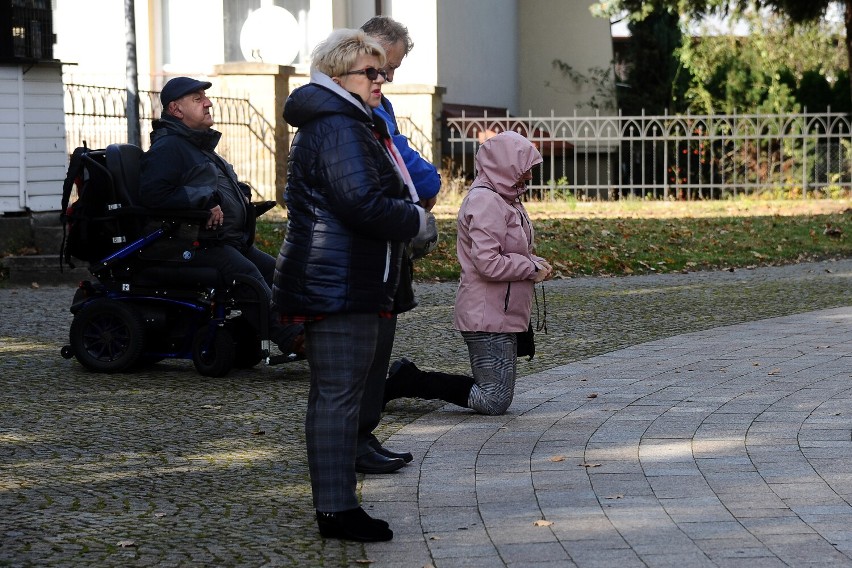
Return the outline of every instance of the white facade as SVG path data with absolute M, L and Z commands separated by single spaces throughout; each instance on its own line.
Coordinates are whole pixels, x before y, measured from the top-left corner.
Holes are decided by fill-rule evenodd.
M 66 162 L 63 98 L 60 68 L 54 64 L 21 64 L 8 63 L 0 65 L 0 213 L 27 211 L 46 211 L 59 210 Z
M 563 76 L 551 63 L 557 58 L 581 73 L 611 66 L 612 54 L 609 21 L 591 16 L 586 0 L 384 0 L 383 11 L 406 25 L 416 46 L 395 76 L 395 84 L 445 87 L 444 103 L 506 108 L 514 114 L 570 113 L 592 95 L 592 90 Z M 139 89 L 159 89 L 164 75 L 210 76 L 214 65 L 225 62 L 224 12 L 225 0 L 136 0 L 135 8 Z M 55 0 L 56 58 L 76 65 L 66 67 L 66 81 L 121 87 L 125 84 L 124 5 L 116 0 Z M 292 66 L 304 73 L 309 52 L 335 27 L 357 27 L 374 14 L 375 0 L 304 0 L 298 4 L 308 7 L 292 13 L 301 28 L 297 38 L 273 28 L 266 32 L 277 41 L 298 43 L 299 55 L 295 61 L 263 61 Z M 273 0 L 258 0 L 262 7 L 272 7 Z
M 600 114 L 615 114 L 614 98 L 613 53 L 610 24 L 607 19 L 593 17 L 589 10 L 590 2 L 586 0 L 518 0 L 518 65 L 520 70 L 517 87 L 520 107 L 517 114 L 537 116 L 561 116 L 572 115 L 576 108 L 579 115 L 595 114 L 588 103 L 593 95 L 600 103 L 608 94 L 613 106 L 607 109 L 600 107 Z M 609 70 L 609 80 L 606 85 L 608 93 L 597 93 L 595 85 L 565 77 L 553 63 L 555 59 L 569 65 L 580 75 L 590 79 L 596 70 Z
M 520 106 L 518 60 L 519 54 L 517 6 L 523 3 L 515 0 L 446 0 L 438 2 L 437 51 L 438 82 L 448 89 L 443 101 L 456 104 L 488 106 L 506 108 L 513 113 L 524 112 Z
M 420 142 L 417 147 L 438 166 L 440 162 L 442 112 L 477 112 L 487 107 L 489 115 L 509 113 L 515 116 L 570 114 L 596 94 L 594 88 L 565 77 L 552 63 L 557 59 L 582 74 L 593 68 L 609 68 L 613 57 L 609 21 L 592 17 L 586 0 L 382 0 L 382 12 L 407 25 L 415 47 L 385 89 L 400 116 Z M 295 68 L 296 76 L 289 76 L 290 88 L 306 80 L 311 50 L 336 27 L 357 28 L 376 13 L 376 0 L 135 0 L 135 24 L 138 89 L 157 92 L 171 76 L 186 75 L 212 80 L 211 95 L 250 99 L 278 133 L 283 101 L 279 92 L 258 92 L 257 81 L 217 75 L 223 68 L 245 60 Z M 55 57 L 63 62 L 63 82 L 123 88 L 127 84 L 124 2 L 113 0 L 54 0 Z

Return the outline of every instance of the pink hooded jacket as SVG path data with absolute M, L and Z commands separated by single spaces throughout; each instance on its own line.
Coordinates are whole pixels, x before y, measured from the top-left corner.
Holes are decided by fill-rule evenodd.
M 454 326 L 457 330 L 504 333 L 526 331 L 530 319 L 536 264 L 541 258 L 532 253 L 534 232 L 525 209 L 519 198 L 527 189 L 525 184 L 517 185 L 521 177 L 534 166 L 542 162 L 541 154 L 532 143 L 519 134 L 510 131 L 500 133 L 486 141 L 476 153 L 475 162 L 478 174 L 463 201 L 458 214 L 457 256 L 461 266 L 461 277 L 455 304 Z

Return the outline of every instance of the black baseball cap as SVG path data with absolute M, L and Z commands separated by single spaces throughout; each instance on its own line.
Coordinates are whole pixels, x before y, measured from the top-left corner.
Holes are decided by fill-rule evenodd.
M 201 81 L 188 77 L 176 77 L 169 80 L 162 89 L 160 95 L 161 104 L 164 109 L 168 108 L 169 103 L 191 93 L 201 90 L 208 90 L 213 84 L 205 81 Z

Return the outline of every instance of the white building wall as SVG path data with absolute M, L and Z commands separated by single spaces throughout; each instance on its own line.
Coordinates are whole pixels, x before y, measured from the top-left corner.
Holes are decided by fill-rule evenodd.
M 66 82 L 122 88 L 126 87 L 126 47 L 124 2 L 115 0 L 54 0 L 54 31 L 57 37 L 53 56 L 65 64 Z M 144 90 L 148 89 L 148 76 L 152 67 L 149 43 L 150 26 L 148 5 L 146 0 L 135 0 L 135 12 L 137 47 L 137 67 L 139 71 L 139 87 Z
M 391 5 L 389 15 L 407 27 L 414 46 L 395 75 L 394 84 L 420 84 L 433 86 L 438 85 L 438 0 L 419 0 L 415 2 L 408 0 L 395 0 Z
M 443 101 L 449 103 L 504 107 L 515 113 L 519 112 L 518 79 L 517 0 L 439 0 L 437 4 L 437 50 L 438 84 L 447 88 Z
M 0 213 L 26 211 L 46 211 L 59 210 L 66 165 L 64 117 L 61 71 L 58 65 L 28 66 L 12 65 L 0 66 Z
M 447 87 L 444 102 L 509 108 L 514 113 L 570 113 L 593 94 L 593 89 L 574 83 L 552 66 L 553 59 L 559 59 L 583 74 L 593 67 L 609 67 L 613 56 L 608 20 L 591 16 L 586 0 L 384 0 L 384 11 L 407 26 L 416 46 L 396 76 L 397 83 Z M 161 0 L 136 0 L 137 57 L 140 89 L 159 88 L 160 84 L 149 85 L 149 75 L 182 73 L 196 76 L 210 74 L 213 66 L 223 62 L 222 0 L 168 0 L 168 14 L 161 13 Z M 124 3 L 116 0 L 56 0 L 54 25 L 58 38 L 55 55 L 64 62 L 78 63 L 66 68 L 78 82 L 125 87 Z M 375 0 L 312 0 L 305 48 L 310 50 L 335 26 L 358 27 L 373 14 Z M 164 56 L 160 38 L 163 21 L 168 21 L 168 56 Z
M 0 66 L 0 212 L 21 211 L 24 204 L 22 180 L 22 170 L 24 166 L 24 160 L 22 151 L 23 137 L 22 117 L 20 107 L 22 86 L 21 81 L 21 69 L 17 66 Z
M 592 17 L 588 0 L 519 0 L 518 24 L 519 50 L 519 79 L 520 105 L 523 115 L 530 111 L 535 116 L 549 116 L 552 110 L 556 116 L 571 115 L 579 105 L 578 114 L 595 114 L 587 104 L 592 96 L 600 97 L 593 85 L 577 82 L 563 75 L 553 64 L 554 60 L 562 61 L 581 74 L 589 76 L 592 68 L 610 69 L 613 55 L 610 25 L 608 19 Z M 610 74 L 609 88 L 614 97 L 614 78 Z M 601 109 L 601 114 L 615 114 L 615 109 L 607 110 Z
M 224 55 L 223 14 L 221 1 L 201 0 L 169 0 L 164 13 L 160 0 L 135 0 L 138 84 L 141 90 L 158 90 L 162 85 L 162 76 L 183 74 L 202 77 L 212 73 L 213 66 L 222 63 Z M 122 88 L 126 87 L 126 43 L 124 2 L 117 0 L 55 0 L 54 29 L 57 36 L 54 57 L 67 64 L 65 68 L 66 82 Z M 163 22 L 168 22 L 166 39 L 162 38 Z
M 340 21 L 339 17 L 344 15 L 341 14 L 335 18 L 335 27 L 340 27 L 357 28 L 370 18 L 375 15 L 375 0 L 346 0 L 343 8 L 345 11 L 345 22 L 338 24 Z M 336 9 L 340 10 L 341 6 Z

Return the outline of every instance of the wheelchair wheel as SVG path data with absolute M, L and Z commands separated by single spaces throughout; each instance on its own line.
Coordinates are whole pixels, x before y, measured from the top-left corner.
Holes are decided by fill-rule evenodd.
M 208 341 L 210 331 L 206 326 L 198 330 L 193 338 L 192 357 L 195 368 L 201 375 L 212 377 L 220 377 L 226 375 L 233 367 L 235 355 L 235 347 L 233 337 L 225 328 L 216 328 L 212 341 Z
M 248 369 L 253 367 L 259 363 L 263 358 L 261 342 L 254 328 L 248 320 L 243 316 L 239 316 L 230 320 L 226 323 L 226 327 L 229 331 L 234 339 L 235 347 L 234 367 L 240 369 Z
M 139 359 L 145 347 L 145 334 L 141 318 L 133 306 L 121 302 L 105 299 L 96 299 L 85 306 L 74 316 L 69 333 L 71 348 L 78 361 L 86 368 L 95 372 L 110 373 L 122 372 L 133 366 Z

